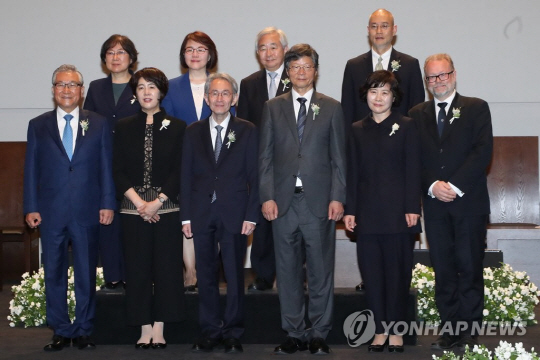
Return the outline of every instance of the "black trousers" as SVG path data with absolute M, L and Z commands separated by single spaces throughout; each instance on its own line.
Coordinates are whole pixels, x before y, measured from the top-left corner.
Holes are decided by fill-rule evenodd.
M 274 281 L 276 269 L 275 264 L 275 257 L 272 227 L 271 222 L 267 220 L 262 216 L 253 234 L 253 239 L 250 257 L 252 268 L 256 272 L 257 276 L 272 284 Z
M 413 266 L 413 251 L 415 239 L 415 235 L 410 233 L 388 234 L 357 234 L 357 256 L 363 280 L 366 290 L 366 296 L 369 308 L 373 311 L 376 325 L 376 334 L 384 333 L 383 321 L 388 325 L 393 321 L 397 322 L 405 320 Z M 388 333 L 394 334 L 392 327 Z
M 126 315 L 128 325 L 139 326 L 156 322 L 178 322 L 184 318 L 184 298 L 183 275 L 183 241 L 178 212 L 160 214 L 160 220 L 156 223 L 145 222 L 139 215 L 121 214 L 123 244 L 124 248 L 126 275 Z

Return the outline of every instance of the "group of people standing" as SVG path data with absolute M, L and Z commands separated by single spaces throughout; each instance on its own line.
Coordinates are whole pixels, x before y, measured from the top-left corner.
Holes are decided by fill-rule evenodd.
M 421 231 L 419 220 L 423 203 L 427 236 L 436 275 L 436 299 L 443 324 L 448 328 L 431 347 L 439 350 L 478 343 L 471 324 L 482 321 L 483 295 L 482 262 L 489 201 L 485 173 L 491 157 L 492 133 L 488 104 L 479 99 L 460 96 L 455 90 L 457 72 L 448 54 L 430 55 L 424 65 L 424 80 L 434 100 L 426 102 L 419 60 L 395 50 L 391 45 L 397 30 L 392 13 L 380 8 L 371 15 L 367 28 L 372 50 L 346 63 L 341 103 L 315 90 L 320 55 L 308 43 L 289 46 L 284 31 L 270 26 L 257 35 L 255 51 L 263 68 L 242 80 L 239 86 L 229 74 L 209 72 L 217 66 L 218 52 L 209 35 L 199 31 L 187 34 L 180 48 L 180 62 L 187 73 L 170 81 L 155 67 L 132 72 L 138 53 L 129 37 L 113 34 L 102 46 L 101 59 L 110 72 L 109 77 L 91 82 L 83 109 L 78 108 L 85 89 L 82 74 L 72 65 L 62 65 L 53 73 L 52 90 L 57 108 L 30 121 L 25 169 L 25 215 L 30 228 L 40 226 L 45 274 L 48 324 L 55 332 L 45 351 L 56 351 L 75 343 L 79 349 L 95 348 L 91 336 L 95 305 L 95 269 L 99 252 L 104 269 L 107 290 L 125 287 L 127 324 L 142 327 L 137 349 L 165 349 L 164 323 L 183 320 L 185 290 L 198 291 L 201 334 L 191 350 L 206 353 L 223 344 L 226 353 L 242 352 L 241 337 L 244 331 L 244 261 L 248 236 L 253 233 L 251 261 L 257 276 L 247 291 L 269 291 L 276 279 L 280 302 L 282 327 L 288 336 L 273 350 L 277 355 L 309 350 L 313 354 L 329 354 L 326 338 L 332 328 L 336 222 L 341 220 L 357 239 L 358 258 L 368 303 L 375 316 L 376 333 L 368 351 L 404 352 L 402 334 L 385 334 L 383 323 L 403 320 L 411 278 L 414 235 Z M 71 323 L 67 314 L 67 249 L 70 242 L 74 257 L 77 319 Z M 217 272 L 221 258 L 227 284 L 227 305 L 221 315 Z M 309 296 L 307 315 L 312 327 L 305 324 L 305 279 Z M 460 321 L 470 324 L 464 331 Z

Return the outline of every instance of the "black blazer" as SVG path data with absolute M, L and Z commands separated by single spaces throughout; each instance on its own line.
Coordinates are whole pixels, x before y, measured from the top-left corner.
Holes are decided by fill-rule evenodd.
M 393 112 L 388 118 L 378 124 L 369 116 L 353 124 L 349 140 L 346 215 L 355 215 L 357 226 L 356 231 L 363 234 L 390 234 L 410 232 L 416 233 L 421 231 L 419 221 L 416 227 L 408 228 L 405 217 L 407 213 L 420 214 L 421 191 L 420 174 L 420 146 L 417 129 L 412 119 Z M 396 123 L 400 127 L 391 134 Z
M 109 123 L 112 132 L 113 131 L 118 120 L 135 114 L 139 112 L 141 108 L 139 103 L 136 101 L 132 103 L 133 93 L 129 83 L 126 86 L 116 104 L 115 104 L 112 86 L 112 78 L 110 74 L 108 77 L 92 81 L 89 86 L 88 89 L 84 104 L 84 109 L 96 112 L 106 117 Z
M 160 112 L 154 114 L 152 160 L 152 186 L 161 187 L 163 193 L 173 201 L 178 203 L 180 166 L 181 160 L 183 139 L 186 126 L 185 122 L 167 115 L 162 107 Z M 144 161 L 144 149 L 146 122 L 147 114 L 141 111 L 138 114 L 119 120 L 114 134 L 113 155 L 113 171 L 117 194 L 117 198 L 121 199 L 130 187 L 143 185 Z M 171 120 L 167 128 L 162 128 L 164 119 Z
M 490 212 L 486 173 L 492 155 L 493 141 L 491 118 L 489 107 L 485 101 L 477 98 L 467 97 L 456 94 L 448 112 L 443 133 L 440 139 L 437 128 L 434 100 L 425 102 L 411 109 L 410 115 L 415 121 L 419 130 L 422 156 L 422 187 L 424 210 L 426 219 L 441 217 L 447 214 L 463 216 L 468 215 L 484 215 Z M 429 187 L 437 180 L 448 181 L 465 193 L 463 197 L 457 197 L 454 201 L 446 203 L 433 198 L 427 195 Z M 460 115 L 458 119 L 449 120 L 453 117 L 453 109 L 460 109 Z
M 264 103 L 269 100 L 268 96 L 267 73 L 265 69 L 263 69 L 252 74 L 241 81 L 239 99 L 237 109 L 237 113 L 238 117 L 245 119 L 253 123 L 259 128 L 261 122 Z M 285 68 L 282 73 L 282 77 L 277 89 L 276 96 L 283 94 L 290 91 L 292 87 L 291 82 L 284 86 L 283 81 L 288 78 Z
M 360 97 L 360 90 L 369 76 L 373 73 L 372 50 L 348 61 L 345 68 L 342 86 L 342 94 L 341 101 L 346 123 L 351 124 L 364 118 L 370 114 L 370 110 L 366 103 Z M 394 112 L 398 112 L 406 116 L 411 108 L 425 100 L 425 94 L 422 76 L 418 60 L 406 54 L 399 52 L 392 48 L 389 64 L 387 70 L 392 71 L 391 65 L 392 61 L 398 61 L 401 66 L 398 70 L 393 72 L 404 94 L 400 106 L 391 110 Z
M 180 199 L 180 216 L 182 221 L 190 220 L 193 233 L 202 232 L 208 229 L 210 218 L 211 206 L 215 207 L 217 212 L 221 218 L 227 231 L 233 234 L 241 234 L 243 221 L 259 222 L 260 207 L 258 199 L 258 175 L 257 171 L 258 145 L 258 132 L 255 126 L 247 121 L 231 116 L 228 127 L 223 134 L 223 145 L 217 164 L 215 160 L 210 131 L 209 118 L 193 123 L 187 128 L 183 146 Z M 215 190 L 217 198 L 215 203 L 211 205 L 211 198 Z M 229 135 L 233 131 L 235 135 L 235 142 L 230 142 Z

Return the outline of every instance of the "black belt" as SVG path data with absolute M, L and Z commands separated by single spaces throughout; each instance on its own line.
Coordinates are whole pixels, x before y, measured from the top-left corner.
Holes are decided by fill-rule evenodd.
M 295 189 L 294 193 L 303 193 L 304 191 L 303 186 L 296 186 Z

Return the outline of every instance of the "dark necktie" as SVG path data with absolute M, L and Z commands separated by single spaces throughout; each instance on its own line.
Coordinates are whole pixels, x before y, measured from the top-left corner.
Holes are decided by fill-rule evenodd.
M 446 117 L 446 113 L 445 108 L 447 104 L 446 102 L 440 102 L 442 103 L 438 103 L 438 105 L 440 108 L 439 113 L 438 111 L 437 123 L 439 136 L 443 136 L 442 135 L 444 128 L 444 122 Z
M 216 162 L 218 161 L 222 146 L 222 140 L 221 131 L 223 127 L 219 125 L 215 126 L 215 127 L 217 131 L 217 135 L 215 143 L 214 153 Z M 215 190 L 214 191 L 211 198 L 211 203 L 215 202 L 217 198 L 217 196 Z
M 306 105 L 305 104 L 307 100 L 307 99 L 300 97 L 301 98 L 297 98 L 297 100 L 300 104 L 300 108 L 299 109 L 297 123 L 298 135 L 300 143 L 302 142 L 302 139 L 306 121 L 307 117 Z
M 68 157 L 71 161 L 72 158 L 73 150 L 73 132 L 70 123 L 73 117 L 74 116 L 70 114 L 66 114 L 64 117 L 65 121 L 66 119 L 66 124 L 64 129 L 63 134 L 62 142 Z

